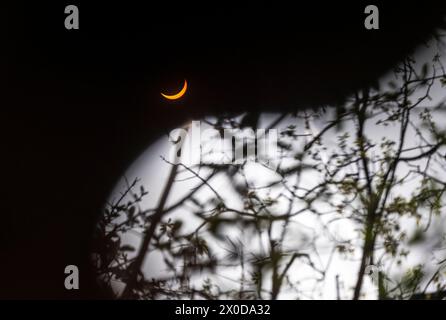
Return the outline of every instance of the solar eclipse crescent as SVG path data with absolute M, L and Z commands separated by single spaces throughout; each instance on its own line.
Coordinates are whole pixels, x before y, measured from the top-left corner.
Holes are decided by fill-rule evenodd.
M 178 93 L 171 95 L 169 95 L 162 93 L 161 94 L 163 97 L 169 100 L 175 100 L 179 99 L 186 93 L 188 85 L 186 80 L 184 80 L 184 84 L 182 88 Z

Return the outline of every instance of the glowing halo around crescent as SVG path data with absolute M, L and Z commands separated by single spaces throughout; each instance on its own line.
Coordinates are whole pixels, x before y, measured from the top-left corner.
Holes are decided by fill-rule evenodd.
M 184 84 L 181 90 L 177 93 L 173 95 L 169 95 L 162 93 L 161 94 L 163 97 L 169 100 L 176 100 L 180 98 L 186 93 L 188 85 L 186 80 L 184 80 Z

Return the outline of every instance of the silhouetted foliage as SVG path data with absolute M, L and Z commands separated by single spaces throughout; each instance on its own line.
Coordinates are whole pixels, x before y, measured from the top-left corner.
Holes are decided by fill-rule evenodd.
M 368 265 L 379 267 L 375 296 L 381 299 L 405 299 L 426 297 L 428 291 L 432 297 L 441 297 L 446 288 L 444 230 L 436 232 L 435 228 L 444 218 L 446 182 L 446 129 L 440 120 L 446 110 L 442 99 L 429 106 L 432 90 L 440 90 L 446 83 L 445 72 L 437 54 L 433 60 L 419 66 L 413 58 L 407 58 L 395 70 L 391 80 L 375 88 L 367 88 L 355 93 L 342 105 L 279 115 L 269 128 L 278 128 L 282 123 L 278 142 L 279 154 L 277 170 L 256 171 L 264 178 L 262 187 L 254 184 L 247 177 L 249 161 L 230 165 L 204 159 L 198 166 L 169 162 L 171 170 L 156 208 L 143 208 L 143 200 L 147 193 L 137 180 L 132 181 L 116 201 L 107 205 L 97 228 L 94 256 L 100 282 L 115 291 L 116 297 L 144 299 L 238 299 L 317 298 L 327 282 L 334 282 L 336 271 L 330 271 L 332 259 L 351 260 L 359 264 L 353 285 L 342 286 L 343 278 L 336 276 L 338 298 L 361 299 Z M 256 128 L 259 124 L 259 114 L 247 114 L 237 118 L 221 118 L 206 121 L 220 132 L 225 128 Z M 173 186 L 184 172 L 197 181 L 196 186 L 168 207 L 166 200 Z M 162 276 L 151 278 L 145 275 L 145 256 L 153 252 L 157 253 L 165 271 Z M 423 251 L 430 260 L 429 266 L 421 264 L 411 265 L 406 260 L 413 247 L 431 241 L 436 243 Z M 192 231 L 185 228 L 193 222 L 170 213 L 180 210 L 190 213 L 197 222 Z M 227 190 L 215 188 L 212 183 L 218 177 L 226 179 L 232 196 L 226 196 Z M 127 233 L 138 233 L 141 239 L 138 247 L 123 241 Z M 233 286 L 220 286 L 215 276 L 227 278 L 229 273 Z M 348 224 L 348 232 L 335 232 L 340 224 Z M 295 228 L 308 222 L 304 233 Z M 305 274 L 307 279 L 295 279 L 297 273 Z M 325 250 L 327 259 L 321 259 L 321 250 Z

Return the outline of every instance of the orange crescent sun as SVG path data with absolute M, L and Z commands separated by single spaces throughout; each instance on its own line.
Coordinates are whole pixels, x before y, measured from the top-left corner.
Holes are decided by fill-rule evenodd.
M 184 80 L 184 84 L 182 88 L 178 93 L 171 95 L 169 95 L 162 93 L 161 94 L 163 97 L 169 100 L 176 100 L 180 98 L 186 93 L 188 85 L 186 80 Z

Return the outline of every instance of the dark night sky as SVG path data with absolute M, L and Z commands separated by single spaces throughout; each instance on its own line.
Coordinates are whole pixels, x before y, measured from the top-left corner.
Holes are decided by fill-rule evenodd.
M 411 5 L 406 2 L 374 2 L 380 9 L 380 31 L 366 31 L 363 26 L 365 2 L 360 1 L 329 4 L 313 1 L 308 5 L 283 7 L 277 3 L 267 5 L 253 4 L 244 6 L 210 2 L 205 6 L 169 3 L 164 5 L 116 4 L 73 1 L 55 4 L 15 4 L 2 11 L 2 32 L 6 32 L 2 46 L 2 87 L 6 89 L 2 96 L 3 148 L 4 193 L 1 240 L 7 259 L 2 264 L 0 297 L 75 298 L 101 297 L 88 270 L 87 257 L 91 232 L 104 200 L 119 176 L 143 149 L 161 134 L 189 119 L 226 112 L 288 110 L 336 103 L 353 90 L 371 84 L 415 46 L 420 44 L 433 29 L 440 26 L 445 9 L 438 1 Z M 159 91 L 179 85 L 185 77 L 191 86 L 186 99 L 172 105 L 160 99 Z M 69 292 L 63 289 L 64 267 L 68 264 L 77 264 L 81 270 L 81 291 Z M 77 3 L 80 11 L 80 30 L 64 30 L 64 6 Z M 41 276 L 28 276 L 31 268 Z

